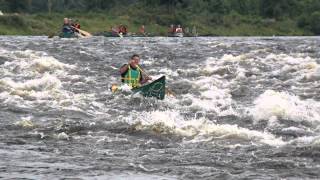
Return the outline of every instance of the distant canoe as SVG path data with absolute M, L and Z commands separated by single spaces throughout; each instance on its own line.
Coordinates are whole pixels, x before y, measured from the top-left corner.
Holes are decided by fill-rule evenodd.
M 61 38 L 77 38 L 77 36 L 73 33 L 60 33 L 59 36 Z
M 184 37 L 184 34 L 182 33 L 175 33 L 175 37 Z
M 59 36 L 61 38 L 87 38 L 92 36 L 85 36 L 79 33 L 75 32 L 76 33 L 69 33 L 71 34 L 67 33 L 60 33 Z
M 174 34 L 170 33 L 169 32 L 168 37 L 184 37 L 184 34 L 182 33 L 172 33 Z
M 97 36 L 112 37 L 153 37 L 152 35 L 148 34 L 137 34 L 133 33 L 123 34 L 122 35 L 110 32 L 99 32 L 101 33 L 96 33 L 93 35 Z

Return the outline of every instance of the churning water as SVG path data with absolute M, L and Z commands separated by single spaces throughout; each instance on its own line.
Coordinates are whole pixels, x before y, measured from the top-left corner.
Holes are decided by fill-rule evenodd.
M 88 39 L 62 39 L 42 37 L 0 37 L 0 178 L 49 179 L 75 178 L 84 179 L 279 179 L 320 179 L 320 38 L 305 37 L 277 38 L 114 38 L 95 37 Z M 120 83 L 118 68 L 127 62 L 130 56 L 135 53 L 141 54 L 142 67 L 155 78 L 165 74 L 167 78 L 167 85 L 175 94 L 162 101 L 150 98 L 144 98 L 138 94 L 124 93 L 112 94 L 109 90 L 111 84 Z

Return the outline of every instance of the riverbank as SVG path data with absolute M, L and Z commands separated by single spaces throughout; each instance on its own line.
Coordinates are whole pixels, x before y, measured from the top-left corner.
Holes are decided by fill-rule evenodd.
M 168 26 L 173 23 L 169 17 L 165 15 L 160 15 L 154 18 L 148 17 L 142 18 L 138 16 L 132 16 L 126 15 L 120 16 L 116 16 L 108 14 L 102 12 L 98 13 L 89 12 L 85 13 L 77 12 L 68 12 L 66 13 L 54 13 L 50 14 L 46 13 L 32 14 L 7 14 L 0 16 L 0 35 L 42 35 L 57 34 L 60 30 L 63 18 L 68 17 L 74 19 L 79 20 L 81 24 L 81 28 L 94 34 L 100 32 L 109 31 L 111 26 L 122 24 L 127 25 L 132 33 L 138 32 L 139 27 L 143 24 L 146 26 L 146 31 L 154 35 L 165 36 L 167 35 Z M 296 21 L 289 19 L 280 20 L 270 19 L 262 19 L 261 17 L 247 16 L 236 14 L 231 14 L 219 18 L 216 23 L 208 23 L 207 20 L 200 17 L 195 17 L 182 19 L 182 26 L 191 29 L 195 26 L 199 34 L 205 36 L 271 36 L 275 35 L 280 36 L 290 36 L 315 35 L 315 34 L 306 29 L 299 28 Z

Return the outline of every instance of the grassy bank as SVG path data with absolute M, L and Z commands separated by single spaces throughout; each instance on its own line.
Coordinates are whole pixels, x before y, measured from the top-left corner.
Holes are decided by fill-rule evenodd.
M 171 23 L 181 24 L 185 27 L 191 27 L 196 26 L 200 35 L 225 36 L 252 36 L 293 35 L 297 36 L 304 35 L 315 35 L 309 31 L 300 28 L 299 29 L 295 20 L 287 19 L 280 20 L 268 19 L 261 19 L 260 17 L 248 16 L 244 16 L 237 14 L 232 14 L 221 17 L 214 18 L 209 20 L 199 16 L 187 15 L 179 16 L 179 11 L 174 15 L 180 17 L 177 22 L 177 17 L 172 18 L 172 15 L 166 15 L 152 16 L 152 13 L 134 15 L 134 12 L 129 12 L 125 15 L 117 15 L 117 13 L 107 12 L 88 12 L 84 13 L 78 12 L 66 12 L 64 13 L 57 13 L 47 14 L 43 13 L 35 14 L 11 14 L 0 16 L 0 35 L 40 35 L 57 34 L 61 27 L 62 21 L 64 17 L 68 17 L 79 20 L 83 29 L 92 33 L 107 31 L 109 31 L 111 26 L 122 24 L 129 26 L 129 32 L 137 32 L 139 27 L 144 23 L 147 31 L 155 35 L 166 35 L 168 27 Z

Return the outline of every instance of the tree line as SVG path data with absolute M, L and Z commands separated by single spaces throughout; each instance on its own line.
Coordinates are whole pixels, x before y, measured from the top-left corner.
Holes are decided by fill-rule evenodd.
M 189 10 L 196 12 L 203 11 L 210 11 L 211 13 L 226 14 L 234 11 L 240 14 L 260 15 L 264 17 L 272 18 L 291 17 L 295 17 L 305 13 L 308 14 L 312 12 L 319 11 L 320 7 L 320 0 L 89 0 L 91 1 L 85 0 L 0 0 L 0 10 L 7 12 L 24 12 L 35 13 L 33 12 L 55 11 L 59 12 L 67 10 L 89 11 L 92 10 L 108 10 L 115 7 L 123 6 L 124 8 L 132 4 L 138 3 L 147 7 L 166 6 L 168 10 L 172 10 L 174 8 Z
M 126 9 L 130 7 L 136 10 L 137 15 L 141 18 L 149 17 L 155 15 L 153 13 L 170 15 L 170 20 L 186 19 L 189 17 L 199 17 L 205 19 L 206 23 L 213 24 L 222 22 L 223 16 L 230 15 L 230 14 L 249 17 L 257 17 L 277 21 L 288 19 L 294 20 L 300 28 L 308 29 L 316 34 L 320 34 L 320 0 L 88 0 L 5 0 L 0 0 L 0 11 L 7 13 L 46 13 L 70 11 L 88 12 L 92 11 L 99 12 L 118 13 L 126 14 Z M 129 11 L 127 15 L 132 15 Z M 146 16 L 148 12 L 151 16 Z M 169 16 L 162 16 L 165 18 Z

